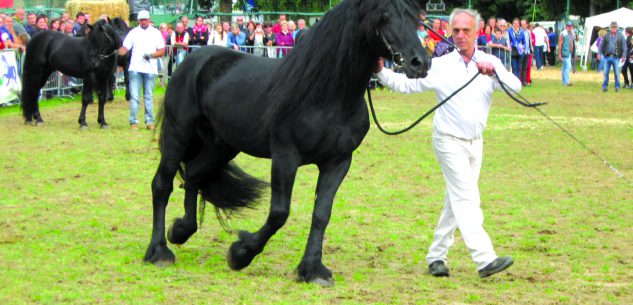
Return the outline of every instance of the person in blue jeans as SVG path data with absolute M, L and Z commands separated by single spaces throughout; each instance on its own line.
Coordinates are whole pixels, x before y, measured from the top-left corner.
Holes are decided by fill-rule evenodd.
M 155 128 L 155 121 L 153 111 L 153 91 L 158 72 L 158 66 L 157 59 L 161 58 L 164 54 L 165 43 L 159 30 L 150 25 L 150 16 L 148 11 L 142 10 L 137 15 L 139 26 L 131 30 L 127 35 L 122 46 L 118 51 L 119 55 L 123 55 L 132 49 L 132 54 L 129 68 L 130 88 L 130 115 L 129 119 L 131 130 L 138 130 L 138 121 L 137 116 L 139 109 L 140 94 L 141 88 L 143 89 L 145 112 L 145 122 L 147 129 L 152 130 Z
M 558 39 L 557 40 L 557 35 L 553 28 L 549 26 L 548 31 L 548 35 L 547 33 L 549 43 L 548 60 L 548 65 L 551 66 L 555 66 L 556 62 L 556 50 Z
M 571 86 L 570 80 L 571 64 L 572 52 L 574 47 L 573 31 L 574 25 L 571 21 L 567 23 L 566 28 L 559 36 L 557 49 L 558 55 L 558 60 L 562 62 L 562 82 L 563 86 Z
M 512 28 L 508 29 L 508 33 L 510 41 L 511 47 L 511 60 L 512 72 L 517 78 L 521 79 L 521 65 L 523 61 L 523 57 L 525 52 L 526 44 L 525 38 L 522 30 L 520 26 L 519 18 L 513 19 L 513 24 Z
M 627 48 L 624 35 L 618 32 L 619 26 L 614 20 L 610 25 L 610 32 L 604 35 L 599 50 L 598 59 L 604 61 L 604 80 L 602 86 L 603 92 L 606 92 L 608 87 L 610 67 L 613 67 L 615 78 L 615 90 L 617 93 L 620 89 L 620 81 L 619 77 L 620 73 L 620 62 L 625 60 L 625 54 L 627 54 Z

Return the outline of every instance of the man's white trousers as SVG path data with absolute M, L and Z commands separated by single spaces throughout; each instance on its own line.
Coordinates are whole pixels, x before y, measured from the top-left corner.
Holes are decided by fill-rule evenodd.
M 483 138 L 468 140 L 440 134 L 434 130 L 433 137 L 433 147 L 437 158 L 441 166 L 446 185 L 446 191 L 444 204 L 429 252 L 426 258 L 428 264 L 438 260 L 446 262 L 448 251 L 454 241 L 454 235 L 455 229 L 459 229 L 474 262 L 479 270 L 483 268 L 497 258 L 490 238 L 483 227 L 483 213 L 480 206 L 480 199 L 479 190 L 477 185 L 482 161 L 483 147 Z

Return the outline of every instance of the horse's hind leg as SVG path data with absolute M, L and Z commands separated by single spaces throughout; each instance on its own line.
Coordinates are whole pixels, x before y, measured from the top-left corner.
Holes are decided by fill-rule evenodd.
M 322 264 L 322 246 L 325 231 L 330 219 L 334 196 L 347 173 L 351 163 L 351 155 L 350 157 L 319 165 L 320 172 L 317 184 L 316 197 L 312 220 L 312 224 L 305 252 L 300 264 L 297 269 L 299 280 L 307 282 L 311 282 L 326 286 L 331 286 L 333 282 L 331 271 Z
M 181 218 L 175 219 L 168 232 L 168 239 L 171 243 L 178 244 L 184 244 L 197 230 L 197 203 L 198 195 L 202 183 L 205 183 L 207 179 L 212 179 L 216 176 L 218 171 L 224 167 L 229 161 L 235 157 L 237 153 L 234 149 L 223 146 L 213 146 L 209 143 L 205 143 L 204 147 L 196 157 L 186 163 L 185 170 L 185 181 L 184 185 L 185 193 L 185 215 Z
M 227 261 L 230 267 L 235 270 L 239 270 L 246 267 L 251 263 L 255 256 L 262 252 L 266 244 L 269 240 L 285 223 L 289 215 L 292 190 L 297 170 L 301 160 L 301 156 L 292 149 L 288 149 L 281 151 L 273 152 L 272 161 L 271 186 L 272 190 L 271 199 L 271 205 L 268 217 L 265 224 L 255 233 L 251 233 L 244 231 L 240 231 L 238 241 L 234 242 L 231 246 L 227 255 Z
M 40 125 L 44 123 L 44 122 L 39 111 L 39 102 L 40 92 L 41 88 L 45 85 L 51 72 L 46 70 L 36 71 L 27 72 L 25 71 L 28 76 L 23 80 L 25 89 L 22 93 L 22 105 L 32 105 L 33 109 L 30 117 L 25 118 L 25 124 L 32 124 L 34 119 L 36 125 Z
M 175 262 L 175 257 L 173 253 L 167 246 L 165 235 L 165 217 L 166 209 L 170 195 L 173 190 L 173 180 L 178 170 L 180 162 L 184 160 L 187 148 L 191 136 L 190 132 L 191 128 L 190 124 L 183 124 L 181 129 L 174 127 L 166 117 L 163 125 L 161 137 L 161 160 L 157 171 L 152 182 L 153 212 L 153 217 L 152 238 L 144 257 L 144 261 L 156 264 L 167 264 Z M 186 115 L 181 115 L 182 122 L 194 122 L 196 119 Z M 183 129 L 185 133 L 179 132 Z
M 169 197 L 173 189 L 173 180 L 178 170 L 179 160 L 171 156 L 171 150 L 168 154 L 163 153 L 157 172 L 154 177 L 152 183 L 153 207 L 153 221 L 152 238 L 145 255 L 144 261 L 160 265 L 173 263 L 175 260 L 175 256 L 171 250 L 167 247 L 165 236 L 165 215 Z M 175 152 L 176 156 L 179 153 Z

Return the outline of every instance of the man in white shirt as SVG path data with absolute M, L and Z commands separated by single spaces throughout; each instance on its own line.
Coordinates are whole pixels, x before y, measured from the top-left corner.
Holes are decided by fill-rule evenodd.
M 533 31 L 534 37 L 534 55 L 536 63 L 537 71 L 543 69 L 543 65 L 545 57 L 544 55 L 546 49 L 549 53 L 549 44 L 547 34 L 543 28 L 537 22 Z
M 511 257 L 497 257 L 491 241 L 483 226 L 483 213 L 480 207 L 479 189 L 477 184 L 482 160 L 483 145 L 482 134 L 485 127 L 491 104 L 493 91 L 500 88 L 500 84 L 493 76 L 495 71 L 506 85 L 517 92 L 521 89 L 521 83 L 513 74 L 507 71 L 499 59 L 476 49 L 476 40 L 480 16 L 475 10 L 455 9 L 450 16 L 452 36 L 457 47 L 456 50 L 442 57 L 434 58 L 428 76 L 422 79 L 409 79 L 388 69 L 382 69 L 382 60 L 377 64 L 377 78 L 382 84 L 398 92 L 409 93 L 434 90 L 438 101 L 442 101 L 474 76 L 478 72 L 482 72 L 472 83 L 437 110 L 434 118 L 433 147 L 445 178 L 446 186 L 445 201 L 429 252 L 426 258 L 431 274 L 435 276 L 449 276 L 446 265 L 448 250 L 452 246 L 455 229 L 459 229 L 477 267 L 480 277 L 484 278 L 507 269 L 514 263 Z
M 130 125 L 132 130 L 138 129 L 138 123 L 137 116 L 138 112 L 141 88 L 143 88 L 145 111 L 145 122 L 147 129 L 153 130 L 155 127 L 155 121 L 153 111 L 153 91 L 158 72 L 158 67 L 157 58 L 161 58 L 164 54 L 165 43 L 159 30 L 150 25 L 150 16 L 148 11 L 142 10 L 137 15 L 139 26 L 131 30 L 127 35 L 122 46 L 119 50 L 119 55 L 123 55 L 132 49 L 132 54 L 129 68 L 130 90 Z

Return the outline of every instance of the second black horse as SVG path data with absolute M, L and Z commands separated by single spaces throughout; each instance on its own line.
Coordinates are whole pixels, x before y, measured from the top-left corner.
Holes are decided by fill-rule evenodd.
M 27 124 L 34 123 L 39 124 L 43 123 L 38 104 L 41 89 L 46 83 L 51 73 L 57 71 L 69 76 L 83 78 L 82 109 L 78 121 L 82 129 L 87 128 L 85 113 L 87 106 L 93 102 L 93 90 L 97 93 L 99 104 L 98 122 L 101 128 L 108 128 L 104 113 L 104 109 L 117 60 L 115 52 L 122 43 L 121 39 L 110 25 L 104 22 L 98 22 L 89 27 L 88 35 L 80 38 L 68 36 L 60 32 L 52 31 L 44 31 L 35 35 L 27 44 L 23 70 L 22 93 L 22 112 Z

